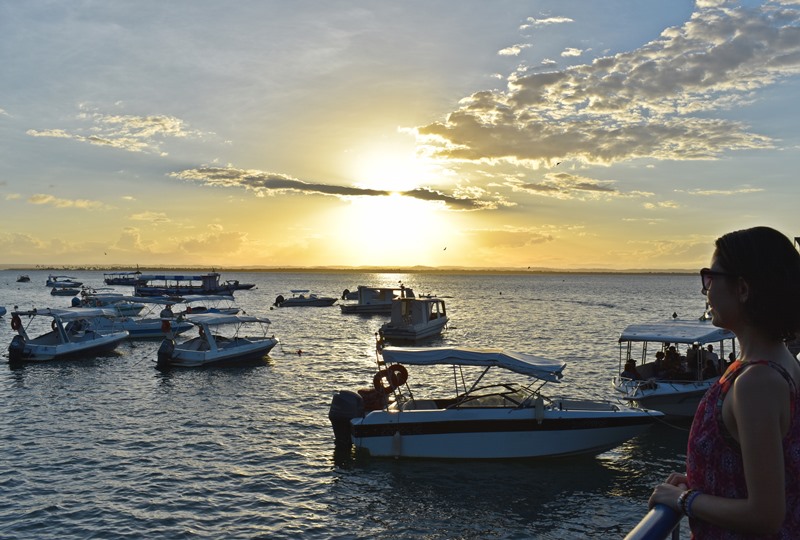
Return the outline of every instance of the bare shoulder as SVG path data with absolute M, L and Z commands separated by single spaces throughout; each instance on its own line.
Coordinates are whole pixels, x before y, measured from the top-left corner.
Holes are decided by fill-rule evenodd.
M 753 364 L 745 367 L 741 374 L 734 383 L 735 392 L 739 395 L 746 396 L 768 395 L 772 396 L 789 390 L 789 384 L 782 372 L 767 364 Z M 792 357 L 786 358 L 782 357 L 772 361 L 784 369 L 794 381 L 796 385 L 800 384 L 800 364 Z

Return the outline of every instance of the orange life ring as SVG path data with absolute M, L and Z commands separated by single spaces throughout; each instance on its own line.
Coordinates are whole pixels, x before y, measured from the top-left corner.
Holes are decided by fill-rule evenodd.
M 373 385 L 375 389 L 386 394 L 390 393 L 407 382 L 408 378 L 408 372 L 406 368 L 399 364 L 395 364 L 383 369 L 379 370 L 375 375 L 373 379 Z M 383 385 L 383 381 L 384 377 L 388 383 L 388 387 Z
M 171 325 L 169 320 L 162 320 L 161 325 L 161 331 L 164 333 L 168 333 L 171 329 Z
M 22 323 L 20 318 L 18 314 L 13 314 L 11 320 L 11 328 L 16 331 L 20 329 L 22 327 Z

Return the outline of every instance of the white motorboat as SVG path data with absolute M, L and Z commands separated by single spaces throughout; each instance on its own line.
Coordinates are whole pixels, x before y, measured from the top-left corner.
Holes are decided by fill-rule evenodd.
M 77 281 L 74 277 L 63 275 L 57 275 L 49 274 L 46 283 L 46 287 L 58 287 L 79 288 L 84 282 Z
M 94 319 L 112 317 L 116 314 L 110 310 L 99 308 L 84 308 L 52 309 L 48 308 L 40 310 L 12 311 L 11 328 L 18 333 L 12 340 L 9 346 L 9 363 L 49 361 L 72 357 L 84 357 L 107 353 L 113 350 L 128 337 L 128 332 L 123 330 L 105 333 L 94 330 L 91 325 Z M 30 337 L 29 332 L 43 332 L 36 337 Z M 28 317 L 27 323 L 23 323 L 23 317 Z M 50 319 L 50 325 L 45 325 L 46 319 Z
M 374 387 L 353 392 L 341 391 L 334 394 L 329 414 L 338 446 L 355 445 L 356 449 L 378 457 L 473 459 L 539 458 L 599 453 L 617 446 L 641 433 L 664 414 L 604 401 L 545 397 L 540 391 L 547 382 L 560 382 L 565 364 L 532 355 L 498 350 L 451 347 L 414 348 L 385 347 L 373 383 Z M 412 394 L 407 366 L 447 366 L 446 380 L 455 381 L 455 391 L 449 395 L 424 396 L 419 388 Z M 430 378 L 422 376 L 421 388 L 431 388 Z M 508 381 L 507 372 L 515 373 L 521 382 Z M 499 372 L 503 376 L 499 379 L 491 374 Z
M 292 296 L 285 299 L 283 295 L 278 295 L 273 305 L 277 307 L 325 307 L 333 305 L 338 300 L 333 297 L 318 296 L 305 289 L 291 289 Z
M 379 333 L 383 339 L 393 342 L 414 342 L 440 335 L 444 329 L 449 319 L 446 313 L 445 303 L 443 299 L 434 297 L 414 298 L 405 297 L 393 300 L 390 321 L 380 326 Z
M 612 378 L 612 386 L 625 399 L 636 405 L 661 411 L 669 416 L 689 418 L 693 417 L 701 398 L 719 377 L 721 370 L 717 367 L 717 374 L 710 377 L 704 375 L 703 361 L 707 354 L 705 350 L 709 343 L 716 347 L 714 354 L 719 359 L 725 359 L 727 354 L 736 351 L 735 335 L 730 331 L 714 326 L 709 319 L 691 320 L 674 319 L 658 322 L 633 324 L 624 329 L 618 339 L 620 347 L 620 373 L 624 363 L 631 359 L 636 361 L 639 380 L 620 375 Z M 656 360 L 655 355 L 660 352 L 665 355 L 672 346 L 676 348 L 681 345 L 696 349 L 696 359 L 687 361 L 685 356 L 680 356 L 681 368 L 679 372 L 668 373 L 662 360 Z
M 160 297 L 143 297 L 121 296 L 107 308 L 117 312 L 117 317 L 96 319 L 92 321 L 92 327 L 99 332 L 107 332 L 119 330 L 127 330 L 130 339 L 147 339 L 162 338 L 179 335 L 193 328 L 192 324 L 175 315 L 170 308 L 176 303 L 175 299 Z M 125 315 L 129 310 L 124 306 L 128 304 L 140 306 L 136 312 L 145 311 L 138 316 Z
M 164 340 L 158 350 L 157 367 L 161 368 L 178 367 L 193 367 L 254 362 L 262 362 L 267 354 L 279 341 L 273 336 L 267 335 L 270 322 L 267 318 L 236 314 L 203 313 L 195 315 L 187 315 L 184 320 L 199 328 L 197 336 L 178 343 L 169 337 Z
M 81 293 L 81 289 L 65 285 L 66 284 L 57 284 L 51 288 L 50 294 L 54 296 L 76 296 Z
M 120 293 L 109 293 L 99 292 L 94 289 L 85 288 L 80 292 L 80 296 L 72 299 L 72 307 L 102 307 L 114 310 L 118 315 L 132 317 L 139 315 L 146 308 L 143 302 L 148 300 L 144 298 L 127 296 Z
M 236 303 L 233 295 L 186 295 L 175 299 L 180 303 L 176 307 L 176 315 L 185 315 L 203 313 L 212 313 L 235 314 L 239 313 L 241 309 Z
M 392 301 L 397 298 L 406 297 L 413 298 L 414 294 L 412 289 L 403 287 L 372 287 L 360 285 L 357 288 L 355 302 L 347 302 L 340 304 L 340 309 L 342 313 L 349 314 L 390 314 L 392 307 Z M 343 293 L 343 297 L 350 295 Z

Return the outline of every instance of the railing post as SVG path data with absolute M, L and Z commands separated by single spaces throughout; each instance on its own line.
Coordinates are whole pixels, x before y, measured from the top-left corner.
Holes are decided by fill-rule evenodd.
M 626 536 L 624 540 L 665 540 L 671 536 L 672 540 L 679 540 L 680 533 L 679 526 L 682 516 L 677 512 L 666 505 L 656 504 L 648 513 Z

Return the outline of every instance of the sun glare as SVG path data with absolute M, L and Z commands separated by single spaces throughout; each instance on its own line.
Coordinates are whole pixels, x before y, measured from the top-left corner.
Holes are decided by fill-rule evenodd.
M 437 204 L 395 194 L 383 197 L 360 197 L 353 199 L 345 217 L 339 220 L 343 242 L 342 251 L 346 256 L 348 266 L 390 266 L 443 265 L 442 254 L 453 231 L 446 218 L 446 214 Z
M 384 150 L 378 150 L 363 155 L 355 161 L 354 181 L 361 187 L 392 192 L 399 192 L 411 190 L 423 186 L 441 183 L 441 176 L 438 167 L 433 161 L 417 156 L 413 151 L 403 152 Z

